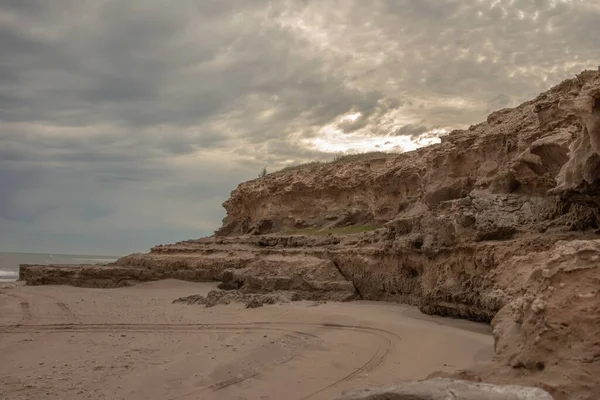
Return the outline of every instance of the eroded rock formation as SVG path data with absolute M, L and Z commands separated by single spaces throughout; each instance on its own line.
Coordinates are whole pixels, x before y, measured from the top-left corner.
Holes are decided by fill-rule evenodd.
M 484 380 L 505 383 L 519 381 L 545 388 L 554 394 L 555 399 L 593 399 L 598 397 L 600 388 L 600 240 L 559 241 L 547 251 L 512 257 L 502 264 L 497 271 L 498 284 L 507 288 L 505 305 L 493 319 L 496 357 L 494 366 L 482 368 L 479 374 Z
M 586 71 L 576 78 L 568 80 L 515 109 L 505 109 L 492 113 L 485 122 L 463 131 L 453 131 L 438 144 L 407 153 L 393 155 L 377 154 L 342 162 L 310 165 L 306 167 L 271 174 L 265 177 L 241 184 L 224 204 L 228 214 L 218 234 L 223 236 L 289 231 L 308 226 L 330 227 L 360 224 L 382 226 L 393 221 L 408 233 L 417 232 L 428 237 L 426 245 L 451 245 L 457 242 L 510 237 L 515 231 L 538 231 L 545 228 L 549 220 L 555 225 L 563 225 L 565 218 L 586 219 L 578 209 L 570 213 L 558 208 L 565 205 L 547 192 L 555 187 L 557 193 L 594 181 L 595 137 L 598 133 L 596 101 L 598 72 Z M 435 235 L 439 221 L 451 217 L 450 226 L 441 226 L 443 231 Z M 571 221 L 585 224 L 591 221 Z
M 496 342 L 496 363 L 487 370 L 476 371 L 485 381 L 532 384 L 546 388 L 557 399 L 593 399 L 600 391 L 600 352 L 598 338 L 600 270 L 595 265 L 600 256 L 598 239 L 600 196 L 600 71 L 585 71 L 520 106 L 491 113 L 485 122 L 448 134 L 441 143 L 408 153 L 363 155 L 328 164 L 313 164 L 273 174 L 241 184 L 224 204 L 228 216 L 214 237 L 154 247 L 150 253 L 127 256 L 107 267 L 22 267 L 20 276 L 30 284 L 69 283 L 84 286 L 119 286 L 134 281 L 175 278 L 199 281 L 221 280 L 223 288 L 249 293 L 266 293 L 283 290 L 297 292 L 297 298 L 348 300 L 357 298 L 398 301 L 418 305 L 423 312 L 493 322 Z
M 264 294 L 250 294 L 241 292 L 236 290 L 222 291 L 212 290 L 206 296 L 194 295 L 183 297 L 173 300 L 173 304 L 203 305 L 207 308 L 213 307 L 220 304 L 229 305 L 231 302 L 244 303 L 247 308 L 255 308 L 263 306 L 265 304 L 270 304 L 287 303 L 295 297 L 293 293 L 280 292 Z
M 551 191 L 555 193 L 563 193 L 568 190 L 583 191 L 590 186 L 594 186 L 600 179 L 600 88 L 596 85 L 585 85 L 578 96 L 573 99 L 563 99 L 558 103 L 559 108 L 579 117 L 582 125 L 581 132 L 571 144 L 570 149 L 570 158 L 561 170 L 557 178 L 557 187 Z

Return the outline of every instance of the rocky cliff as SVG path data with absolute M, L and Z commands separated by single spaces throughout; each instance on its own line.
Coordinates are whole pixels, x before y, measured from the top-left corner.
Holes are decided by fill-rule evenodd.
M 600 144 L 598 120 L 598 72 L 586 71 L 574 79 L 567 80 L 536 98 L 513 109 L 505 109 L 492 113 L 485 122 L 471 126 L 467 131 L 454 131 L 442 139 L 442 143 L 406 153 L 393 155 L 379 154 L 361 156 L 326 164 L 316 164 L 271 174 L 265 177 L 241 184 L 224 204 L 227 214 L 223 226 L 216 234 L 224 236 L 291 231 L 306 227 L 330 227 L 365 224 L 395 228 L 396 236 L 419 233 L 422 237 L 424 247 L 452 246 L 464 242 L 505 239 L 528 232 L 576 230 L 584 230 L 596 224 L 593 210 L 578 207 L 568 200 L 548 193 L 551 189 L 557 194 L 593 185 L 596 180 L 596 166 Z
M 518 107 L 494 112 L 484 122 L 445 136 L 441 143 L 404 154 L 376 154 L 348 157 L 332 163 L 301 166 L 241 184 L 224 204 L 228 215 L 214 237 L 154 247 L 150 253 L 127 256 L 107 267 L 21 267 L 21 277 L 30 284 L 69 283 L 84 286 L 119 286 L 138 281 L 168 278 L 223 281 L 222 287 L 255 293 L 291 290 L 296 298 L 350 300 L 356 298 L 399 301 L 418 305 L 423 312 L 492 322 L 496 341 L 497 364 L 474 375 L 485 380 L 534 384 L 546 388 L 558 399 L 591 399 L 600 392 L 600 351 L 599 330 L 600 244 L 598 239 L 600 192 L 600 72 L 585 71 Z

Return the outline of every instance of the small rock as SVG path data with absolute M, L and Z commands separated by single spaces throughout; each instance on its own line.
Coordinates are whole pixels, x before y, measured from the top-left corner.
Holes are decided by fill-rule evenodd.
M 370 389 L 344 393 L 338 400 L 376 400 L 387 399 L 438 400 L 454 399 L 469 400 L 479 400 L 483 399 L 490 400 L 552 400 L 552 396 L 542 389 L 514 386 L 496 385 L 440 378 L 417 382 L 406 382 L 390 388 Z
M 584 299 L 590 299 L 595 297 L 595 293 L 594 292 L 590 292 L 588 293 L 582 294 L 578 294 L 578 297 Z
M 548 278 L 551 276 L 551 272 L 550 269 L 542 269 L 542 277 L 547 278 Z
M 541 298 L 536 298 L 531 305 L 531 309 L 535 314 L 539 314 L 540 313 L 544 310 L 546 306 L 544 300 L 540 297 Z
M 255 297 L 246 302 L 245 308 L 254 308 L 263 307 L 263 303 L 260 301 Z

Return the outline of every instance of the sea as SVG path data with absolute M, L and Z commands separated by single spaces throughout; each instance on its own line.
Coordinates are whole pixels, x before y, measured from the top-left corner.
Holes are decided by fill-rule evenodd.
M 19 264 L 26 264 L 44 265 L 53 264 L 86 264 L 109 263 L 117 260 L 118 257 L 112 256 L 90 255 L 47 254 L 25 253 L 20 253 L 0 252 L 0 282 L 9 282 L 18 280 L 19 274 Z

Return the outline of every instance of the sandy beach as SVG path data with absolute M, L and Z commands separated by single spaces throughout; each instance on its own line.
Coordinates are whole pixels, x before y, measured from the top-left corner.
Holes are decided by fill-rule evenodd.
M 434 371 L 449 371 L 492 360 L 493 342 L 487 325 L 423 316 L 415 309 L 402 305 L 368 302 L 332 303 L 321 304 L 305 301 L 245 309 L 243 304 L 220 305 L 212 308 L 171 303 L 173 299 L 192 294 L 206 294 L 214 285 L 169 280 L 116 289 L 86 289 L 63 286 L 28 287 L 17 284 L 3 284 L 0 293 L 0 398 L 11 399 L 291 399 L 330 399 L 348 389 L 387 385 L 403 380 L 424 378 Z

